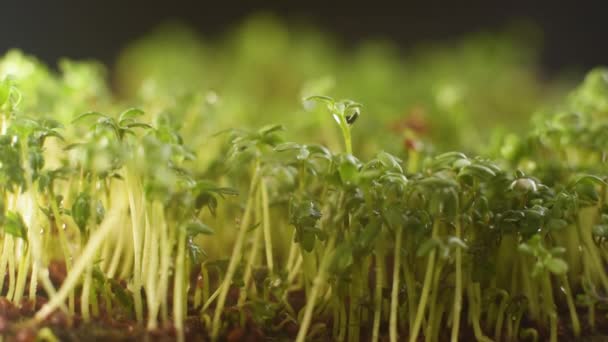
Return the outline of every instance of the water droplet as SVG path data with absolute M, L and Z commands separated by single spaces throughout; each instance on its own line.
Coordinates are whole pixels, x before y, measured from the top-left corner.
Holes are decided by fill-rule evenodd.
M 563 293 L 567 295 L 567 293 L 566 289 L 562 286 L 560 286 L 560 289 Z
M 67 224 L 65 223 L 62 224 L 62 229 L 65 230 L 67 229 Z

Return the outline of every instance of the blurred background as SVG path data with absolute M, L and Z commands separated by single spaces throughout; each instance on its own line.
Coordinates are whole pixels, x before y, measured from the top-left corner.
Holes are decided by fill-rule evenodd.
M 52 64 L 60 57 L 99 59 L 106 63 L 114 63 L 121 48 L 167 20 L 179 20 L 209 39 L 226 33 L 254 13 L 265 12 L 277 15 L 289 23 L 306 22 L 332 35 L 342 43 L 352 44 L 373 38 L 390 39 L 405 50 L 419 43 L 457 38 L 472 32 L 501 29 L 518 21 L 537 27 L 541 41 L 541 62 L 544 69 L 552 71 L 568 68 L 587 68 L 605 63 L 608 58 L 608 46 L 605 42 L 608 26 L 606 19 L 608 6 L 606 1 L 417 1 L 403 1 L 398 5 L 390 5 L 379 2 L 367 2 L 287 1 L 115 1 L 81 1 L 58 0 L 54 1 L 4 1 L 0 13 L 0 50 L 17 47 L 35 55 Z
M 0 66 L 0 77 L 21 69 L 17 82 L 23 91 L 40 93 L 32 110 L 66 107 L 63 97 L 67 91 L 77 104 L 61 111 L 67 120 L 79 111 L 95 109 L 114 111 L 115 107 L 138 106 L 150 113 L 150 118 L 169 117 L 177 123 L 189 144 L 209 148 L 214 132 L 233 127 L 256 129 L 264 125 L 278 123 L 287 126 L 287 139 L 305 143 L 321 143 L 339 151 L 341 140 L 324 107 L 302 103 L 302 98 L 315 94 L 354 99 L 365 106 L 354 135 L 356 152 L 366 158 L 380 149 L 403 156 L 422 151 L 433 153 L 453 149 L 482 154 L 496 152 L 510 135 L 530 132 L 530 117 L 556 105 L 590 70 L 608 62 L 608 26 L 605 19 L 608 2 L 466 1 L 403 1 L 401 5 L 387 5 L 380 2 L 256 1 L 233 2 L 175 1 L 28 1 L 4 3 L 0 12 L 0 53 L 16 48 L 24 53 L 10 52 Z M 57 83 L 67 88 L 57 95 Z

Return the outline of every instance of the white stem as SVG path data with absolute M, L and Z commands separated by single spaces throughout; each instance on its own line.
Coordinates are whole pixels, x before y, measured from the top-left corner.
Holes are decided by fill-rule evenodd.
M 109 234 L 113 232 L 114 228 L 119 227 L 120 219 L 122 215 L 118 211 L 124 207 L 121 202 L 113 207 L 99 227 L 90 237 L 80 256 L 74 264 L 72 271 L 68 274 L 61 287 L 40 310 L 35 316 L 35 320 L 39 322 L 43 321 L 49 315 L 58 308 L 62 306 L 69 293 L 73 291 L 84 272 L 89 265 L 94 263 L 96 254 Z
M 261 181 L 261 191 L 263 211 L 263 223 L 265 246 L 264 246 L 266 253 L 266 260 L 270 275 L 272 275 L 274 269 L 272 248 L 272 242 L 270 226 L 269 202 L 268 195 L 268 191 L 266 182 L 263 178 Z

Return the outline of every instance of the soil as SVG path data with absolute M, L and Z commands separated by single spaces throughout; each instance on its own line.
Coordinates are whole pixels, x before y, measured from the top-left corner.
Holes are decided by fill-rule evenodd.
M 100 315 L 86 324 L 78 314 L 70 321 L 65 313 L 58 311 L 54 312 L 42 323 L 34 325 L 30 319 L 48 301 L 41 290 L 35 302 L 26 298 L 17 306 L 5 298 L 0 298 L 0 332 L 7 341 L 27 342 L 36 340 L 36 336 L 41 329 L 48 327 L 60 341 L 175 341 L 177 337 L 175 329 L 172 325 L 167 325 L 152 331 L 147 330 L 136 322 L 133 318 L 119 312 L 107 312 L 100 301 Z M 299 326 L 294 322 L 274 317 L 263 326 L 256 322 L 250 309 L 240 311 L 236 307 L 239 292 L 239 288 L 233 287 L 229 292 L 223 318 L 228 325 L 222 340 L 229 342 L 245 341 L 249 342 L 268 341 L 291 341 L 295 339 Z M 578 341 L 608 341 L 608 317 L 598 311 L 597 315 L 596 329 L 593 333 L 587 323 L 586 311 L 582 310 L 579 312 L 583 335 Z M 190 310 L 186 319 L 184 332 L 186 341 L 209 341 L 208 330 L 198 316 L 196 310 Z M 568 311 L 559 312 L 560 319 L 559 332 L 559 341 L 575 341 L 570 325 L 570 320 Z M 305 291 L 294 291 L 289 293 L 288 301 L 296 312 L 305 306 Z M 54 262 L 49 267 L 51 279 L 58 285 L 65 279 L 65 266 Z M 326 325 L 325 334 L 319 334 L 314 338 L 318 341 L 331 341 L 332 322 L 330 317 L 318 317 L 315 323 L 322 323 Z M 475 341 L 473 334 L 464 318 L 459 341 Z M 361 328 L 361 342 L 371 339 L 371 319 Z M 548 340 L 548 330 L 536 326 L 540 341 Z M 521 324 L 521 328 L 535 327 L 535 323 L 523 320 Z M 441 334 L 439 340 L 448 340 L 450 331 L 446 329 Z M 381 331 L 388 332 L 388 326 L 381 326 Z M 388 341 L 388 336 L 381 336 L 380 341 Z M 76 312 L 79 312 L 79 304 L 77 299 Z M 466 302 L 462 310 L 466 311 Z M 559 304 L 560 308 L 566 307 Z M 211 307 L 209 312 L 213 312 Z

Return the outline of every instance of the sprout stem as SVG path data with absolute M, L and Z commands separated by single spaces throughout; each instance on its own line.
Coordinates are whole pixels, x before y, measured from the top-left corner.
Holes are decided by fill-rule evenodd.
M 422 292 L 415 319 L 413 328 L 410 333 L 410 337 L 409 341 L 413 342 L 417 341 L 418 336 L 421 326 L 431 286 L 432 277 L 434 273 L 435 260 L 436 256 L 436 249 L 432 249 L 428 258 L 425 276 L 423 284 Z M 432 238 L 436 237 L 439 225 L 439 220 L 435 218 L 432 233 Z
M 322 286 L 324 285 L 327 274 L 327 269 L 333 253 L 333 246 L 335 242 L 335 235 L 331 235 L 328 241 L 315 278 L 313 282 L 313 286 L 311 290 L 310 295 L 307 299 L 307 301 L 301 325 L 296 338 L 296 342 L 305 342 L 308 330 L 311 324 L 314 306 Z
M 266 261 L 269 271 L 270 276 L 272 276 L 274 268 L 273 257 L 273 250 L 271 234 L 270 223 L 269 202 L 267 185 L 266 180 L 262 178 L 260 181 L 261 188 L 261 192 L 263 211 L 263 220 L 264 240 L 266 256 Z
M 72 270 L 67 276 L 58 292 L 51 296 L 49 301 L 36 313 L 34 319 L 39 322 L 43 321 L 49 315 L 58 308 L 62 306 L 69 293 L 75 288 L 78 282 L 88 265 L 93 264 L 96 254 L 108 236 L 118 224 L 119 213 L 115 212 L 110 212 L 100 226 L 90 237 L 88 242 L 82 252 L 80 256 L 75 263 Z M 115 211 L 122 207 L 121 204 L 113 207 Z
M 451 342 L 457 342 L 459 338 L 460 319 L 461 315 L 462 305 L 462 286 L 463 288 L 462 279 L 462 249 L 457 247 L 455 253 L 455 284 L 454 295 L 453 312 L 454 314 L 452 323 L 451 338 Z M 457 216 L 455 224 L 455 228 L 456 238 L 460 239 L 462 235 L 461 219 Z
M 211 334 L 212 341 L 216 341 L 218 338 L 221 325 L 221 317 L 224 307 L 226 298 L 232 282 L 236 270 L 241 258 L 241 253 L 247 231 L 248 231 L 250 225 L 255 195 L 255 190 L 259 177 L 259 165 L 256 163 L 253 176 L 250 185 L 246 208 L 242 218 L 230 261 L 223 281 L 220 287 L 219 296 L 213 319 Z
M 395 237 L 394 262 L 393 263 L 393 278 L 391 296 L 390 312 L 389 325 L 389 334 L 391 342 L 398 342 L 398 331 L 397 327 L 399 294 L 399 277 L 401 257 L 402 229 L 401 225 L 394 228 L 396 232 Z
M 178 246 L 177 254 L 175 264 L 174 290 L 173 297 L 173 320 L 178 336 L 178 340 L 182 341 L 184 337 L 183 335 L 184 323 L 184 302 L 186 294 L 184 287 L 186 280 L 186 271 L 185 267 L 186 259 L 185 251 L 186 237 L 186 231 L 180 228 L 177 242 Z
M 580 324 L 578 316 L 572 295 L 572 293 L 568 279 L 567 275 L 563 275 L 560 277 L 564 287 L 564 291 L 566 296 L 567 303 L 570 314 L 572 325 L 572 329 L 575 337 L 577 338 L 580 336 L 581 330 Z
M 382 292 L 384 284 L 384 264 L 385 263 L 383 246 L 380 238 L 376 248 L 375 262 L 376 270 L 375 279 L 376 281 L 374 289 L 374 314 L 373 323 L 372 338 L 372 342 L 377 342 L 379 339 L 379 335 L 381 319 L 382 303 Z

